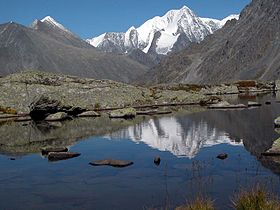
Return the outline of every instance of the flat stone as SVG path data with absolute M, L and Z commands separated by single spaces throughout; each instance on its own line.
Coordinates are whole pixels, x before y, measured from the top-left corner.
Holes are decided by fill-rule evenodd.
M 29 116 L 22 116 L 24 117 L 19 117 L 15 119 L 15 122 L 21 122 L 30 121 L 33 119 Z
M 55 153 L 62 152 L 68 152 L 68 148 L 64 147 L 51 147 L 47 148 L 42 148 L 41 151 L 42 155 L 47 155 L 52 152 L 57 152 Z
M 48 155 L 48 160 L 51 161 L 55 161 L 64 160 L 77 157 L 81 155 L 80 153 L 70 152 L 50 152 Z
M 135 117 L 137 113 L 136 114 L 136 109 L 132 108 L 123 108 L 125 109 L 121 109 L 115 110 L 109 113 L 109 117 L 112 118 L 133 118 Z
M 248 101 L 248 107 L 254 107 L 261 106 L 261 104 L 257 102 L 252 101 Z
M 112 160 L 108 159 L 110 160 L 99 160 L 91 162 L 90 165 L 97 166 L 105 166 L 120 167 L 120 168 L 122 167 L 126 167 L 132 165 L 133 163 L 132 161 L 118 160 Z
M 76 116 L 80 117 L 98 117 L 102 116 L 98 113 L 94 111 L 87 111 L 82 113 Z
M 226 101 L 222 101 L 222 102 L 217 103 L 219 104 L 215 104 L 207 107 L 210 109 L 234 109 L 243 108 L 247 108 L 247 106 L 243 104 L 231 104 Z
M 68 118 L 68 114 L 64 112 L 58 112 L 54 114 L 52 114 L 50 115 L 45 118 L 46 121 L 62 121 L 67 119 Z

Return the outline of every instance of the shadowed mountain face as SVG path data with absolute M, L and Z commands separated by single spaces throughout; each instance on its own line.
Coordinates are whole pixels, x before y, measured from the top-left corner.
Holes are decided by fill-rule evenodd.
M 279 78 L 280 68 L 280 42 L 279 38 L 280 32 L 280 5 L 278 0 L 253 0 L 251 4 L 246 7 L 242 12 L 238 21 L 234 20 L 229 21 L 222 29 L 217 31 L 212 35 L 208 37 L 200 44 L 193 44 L 190 48 L 186 49 L 179 53 L 172 55 L 164 60 L 147 75 L 143 81 L 150 79 L 150 81 L 155 81 L 158 83 L 175 82 L 194 83 L 216 83 L 232 81 L 243 79 L 252 79 L 271 80 Z
M 145 66 L 134 61 L 126 57 L 119 55 L 108 54 L 100 52 L 64 28 L 58 26 L 47 20 L 42 21 L 35 21 L 30 28 L 14 23 L 9 23 L 0 25 L 0 68 L 1 66 L 0 75 L 5 75 L 26 70 L 38 70 L 56 73 L 60 73 L 85 77 L 89 77 L 99 79 L 110 79 L 124 82 L 128 82 L 142 74 L 148 69 Z

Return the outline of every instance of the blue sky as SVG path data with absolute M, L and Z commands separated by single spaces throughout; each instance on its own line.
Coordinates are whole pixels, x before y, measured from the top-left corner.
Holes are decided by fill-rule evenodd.
M 0 22 L 2 23 L 12 21 L 25 25 L 29 25 L 34 19 L 41 19 L 47 15 L 51 16 L 66 27 L 81 37 L 86 38 L 93 37 L 108 31 L 126 31 L 129 27 L 133 25 L 137 27 L 147 20 L 157 15 L 161 16 L 171 9 L 177 9 L 185 5 L 191 9 L 197 14 L 202 17 L 208 17 L 220 19 L 234 13 L 239 13 L 252 0 L 0 0 L 0 6 L 1 10 L 0 15 Z

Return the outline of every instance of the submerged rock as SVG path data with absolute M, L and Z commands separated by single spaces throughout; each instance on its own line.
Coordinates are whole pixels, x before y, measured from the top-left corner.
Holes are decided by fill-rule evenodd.
M 70 152 L 50 152 L 48 155 L 48 160 L 51 161 L 55 161 L 64 160 L 77 157 L 81 155 L 80 153 Z
M 96 160 L 98 161 L 94 161 L 90 163 L 90 165 L 97 166 L 105 166 L 120 167 L 126 167 L 132 165 L 133 163 L 132 161 L 118 160 Z
M 135 117 L 137 113 L 136 114 L 136 109 L 132 108 L 123 108 L 125 109 L 121 109 L 115 110 L 109 113 L 109 117 L 112 118 L 133 118 Z
M 41 151 L 42 155 L 47 155 L 52 152 L 57 152 L 55 153 L 62 152 L 68 152 L 68 148 L 64 147 L 51 147 L 47 148 L 43 148 Z
M 61 121 L 65 120 L 69 117 L 67 113 L 63 112 L 57 112 L 59 113 L 52 114 L 46 117 L 45 120 L 48 121 Z
M 224 153 L 220 153 L 222 154 L 219 154 L 216 158 L 223 160 L 228 158 L 228 154 Z
M 80 117 L 98 117 L 102 116 L 98 113 L 94 111 L 87 111 L 82 113 L 76 116 Z

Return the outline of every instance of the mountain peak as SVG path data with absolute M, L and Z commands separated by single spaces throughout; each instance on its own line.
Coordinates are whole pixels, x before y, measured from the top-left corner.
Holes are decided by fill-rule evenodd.
M 41 19 L 41 22 L 45 23 L 53 27 L 56 27 L 66 32 L 71 33 L 68 29 L 66 29 L 63 25 L 58 22 L 53 18 L 50 16 L 46 16 L 45 18 Z

